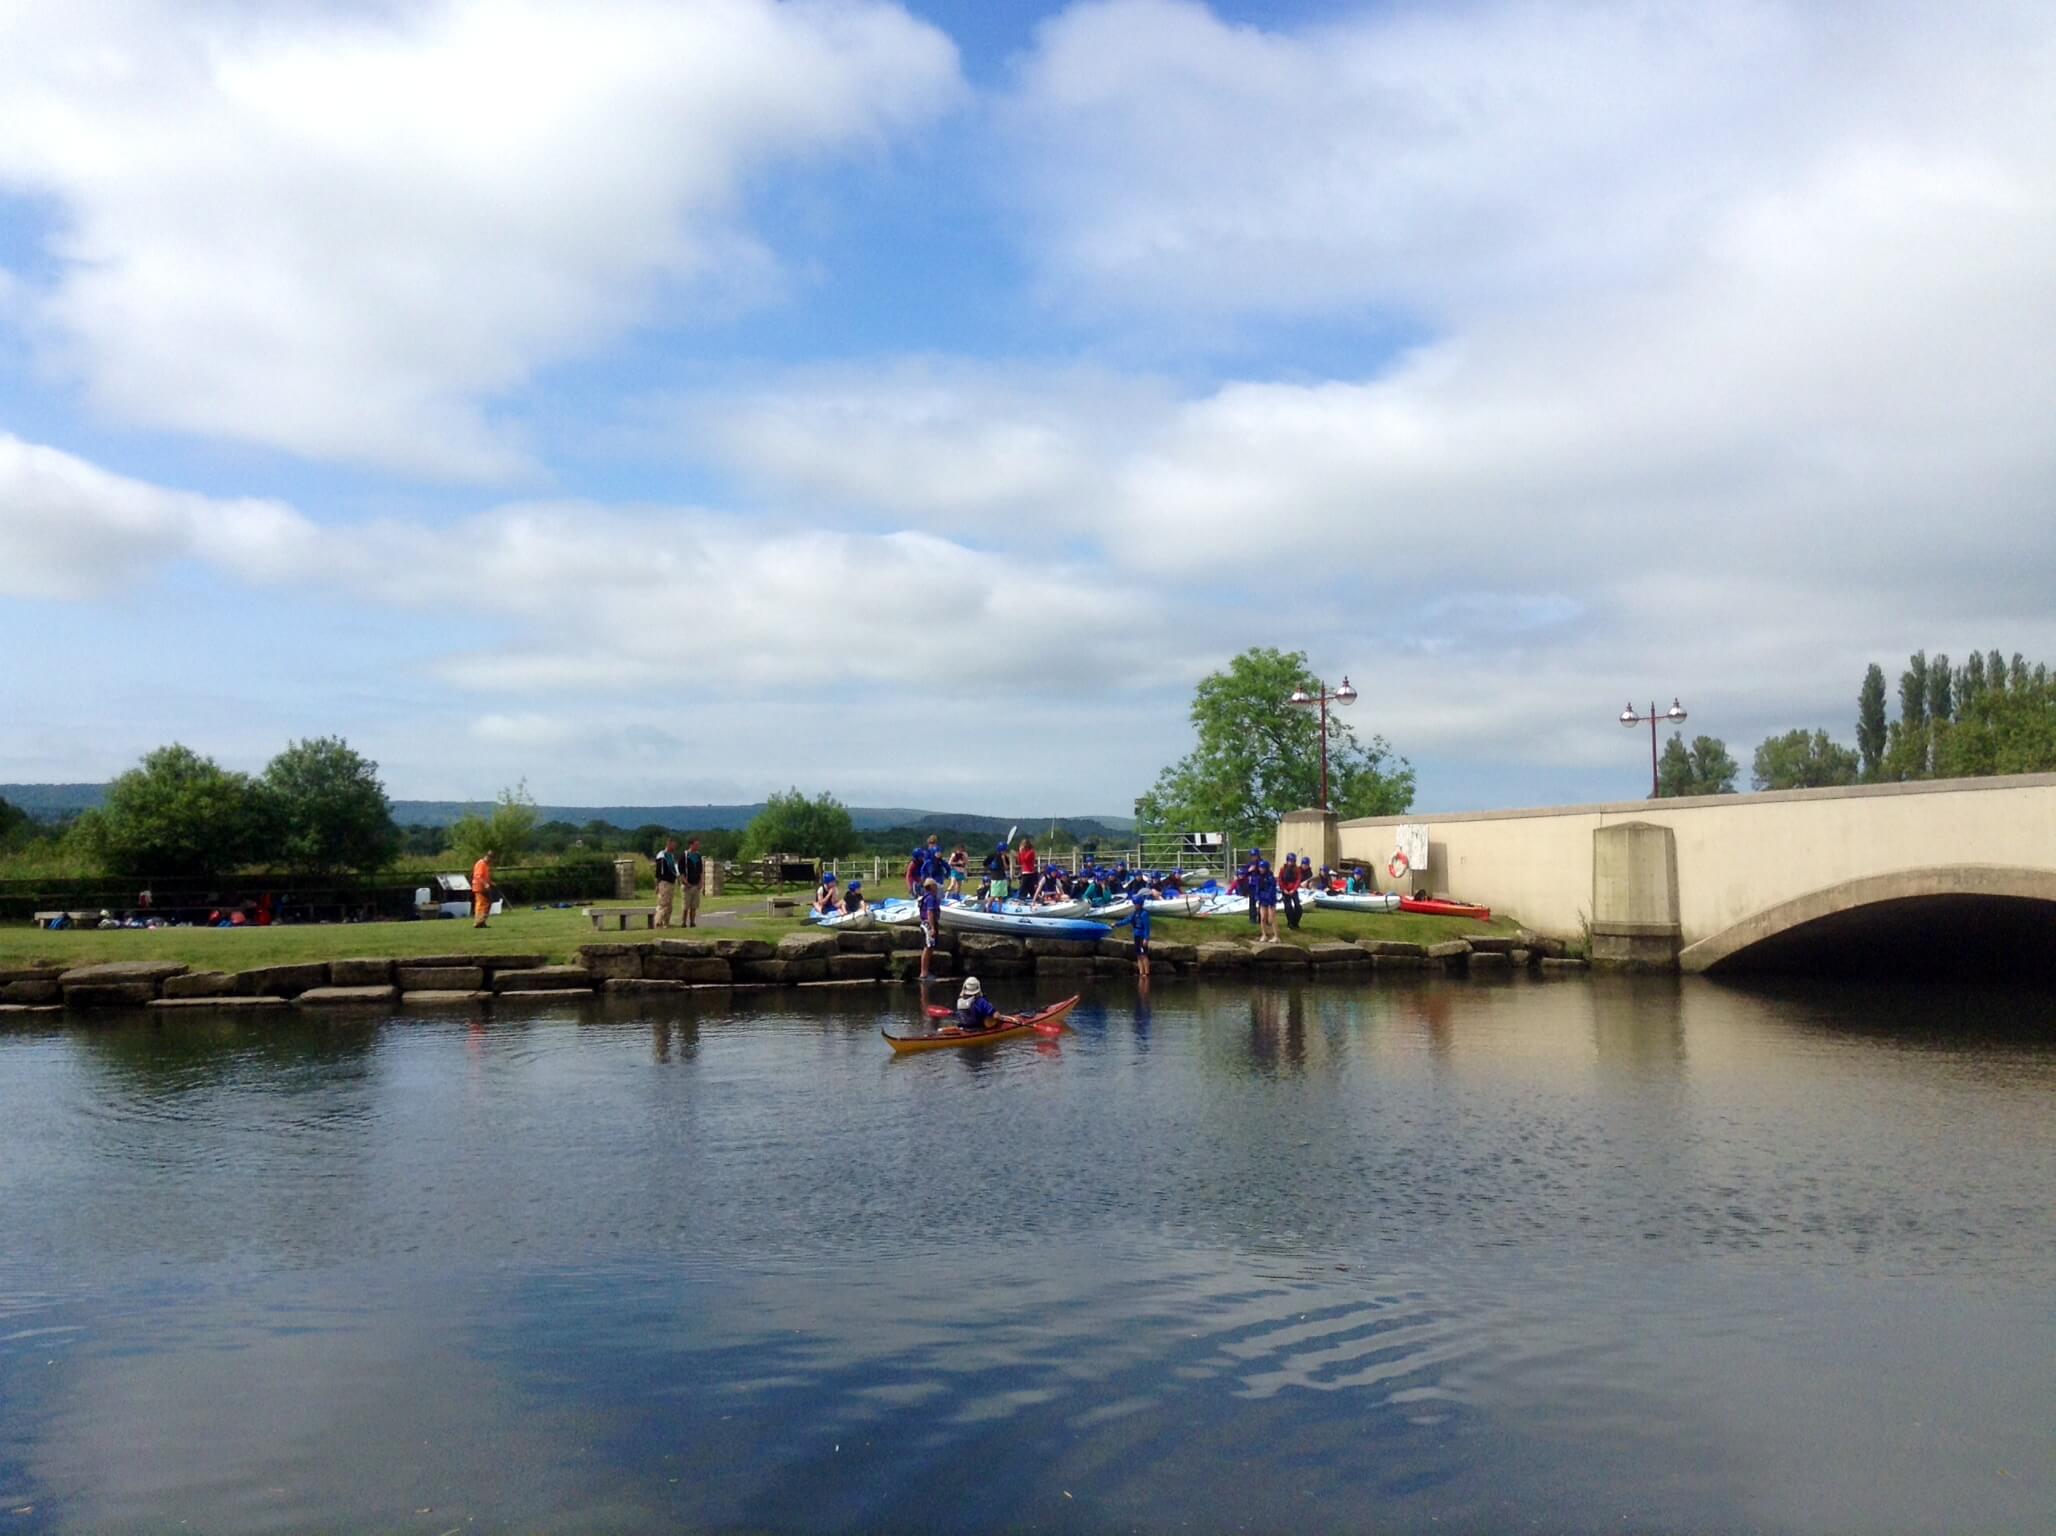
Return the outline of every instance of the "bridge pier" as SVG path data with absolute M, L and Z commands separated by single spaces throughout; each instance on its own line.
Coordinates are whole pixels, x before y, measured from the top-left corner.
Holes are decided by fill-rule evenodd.
M 1597 827 L 1592 833 L 1592 910 L 1589 960 L 1596 969 L 1676 970 L 1682 942 L 1676 840 L 1673 828 L 1643 821 Z

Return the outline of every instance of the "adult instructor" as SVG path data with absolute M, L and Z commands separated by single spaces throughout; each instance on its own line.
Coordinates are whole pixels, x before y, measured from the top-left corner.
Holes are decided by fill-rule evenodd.
M 704 883 L 705 861 L 700 849 L 700 840 L 695 838 L 690 840 L 682 864 L 682 906 L 686 928 L 697 927 L 697 920 Z
M 492 862 L 494 851 L 488 847 L 474 864 L 471 873 L 471 892 L 475 929 L 487 928 L 492 896 L 491 890 L 493 875 Z

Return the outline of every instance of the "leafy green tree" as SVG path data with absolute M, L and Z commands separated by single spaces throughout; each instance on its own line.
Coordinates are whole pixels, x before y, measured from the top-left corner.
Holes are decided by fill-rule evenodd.
M 1767 739 L 1755 750 L 1751 783 L 1756 790 L 1778 790 L 1846 785 L 1857 782 L 1860 774 L 1859 753 L 1832 741 L 1825 730 L 1808 731 L 1798 729 Z
M 840 858 L 854 851 L 860 843 L 849 811 L 830 793 L 811 799 L 795 787 L 784 793 L 771 793 L 763 810 L 753 819 L 742 841 L 743 857 L 759 858 L 782 853 L 807 857 Z
M 2008 675 L 2005 661 L 2000 652 L 1995 649 L 1988 653 L 1985 670 L 1987 686 L 1989 690 L 2003 692 L 2008 687 Z
M 1189 715 L 1198 737 L 1192 752 L 1164 771 L 1136 806 L 1138 829 L 1146 832 L 1223 831 L 1240 840 L 1268 833 L 1286 812 L 1317 804 L 1320 778 L 1319 712 L 1287 703 L 1293 691 L 1318 687 L 1304 653 L 1253 647 L 1198 683 Z M 1361 742 L 1335 707 L 1328 714 L 1328 759 L 1331 807 L 1344 817 L 1400 813 L 1412 806 L 1415 772 L 1379 734 Z
M 291 743 L 267 765 L 261 781 L 277 826 L 279 856 L 294 870 L 325 873 L 346 869 L 377 870 L 392 863 L 401 842 L 376 765 L 355 752 L 340 738 L 323 737 Z
M 1856 730 L 1862 777 L 1866 782 L 1875 781 L 1881 774 L 1888 733 L 1885 680 L 1881 667 L 1872 662 L 1867 669 L 1859 694 L 1859 712 Z
M 12 851 L 24 845 L 33 838 L 34 824 L 28 813 L 0 797 L 0 851 Z
M 1927 657 L 1922 650 L 1912 655 L 1899 683 L 1900 725 L 1902 732 L 1921 731 L 1923 735 L 1927 721 L 1927 703 L 1929 695 Z
M 246 775 L 230 771 L 175 743 L 146 754 L 139 766 L 119 776 L 109 787 L 103 806 L 81 822 L 81 832 L 101 866 L 113 874 L 153 876 L 207 876 L 274 856 L 278 842 L 270 799 Z
M 1681 733 L 1675 733 L 1663 747 L 1658 770 L 1658 792 L 1661 797 L 1725 794 L 1734 792 L 1739 767 L 1719 738 L 1701 735 L 1687 749 Z
M 525 783 L 502 790 L 490 815 L 469 812 L 450 825 L 447 841 L 462 863 L 470 865 L 489 848 L 501 864 L 514 865 L 528 851 L 539 819 L 536 804 Z
M 2031 674 L 2023 685 L 2000 692 L 1988 689 L 1980 698 L 1962 708 L 1959 717 L 1938 745 L 1936 773 L 1949 777 L 2056 771 L 2056 690 L 2045 678 L 2038 684 Z

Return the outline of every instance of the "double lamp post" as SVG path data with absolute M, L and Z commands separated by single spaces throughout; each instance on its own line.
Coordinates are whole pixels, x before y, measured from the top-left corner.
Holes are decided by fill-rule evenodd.
M 1689 717 L 1675 696 L 1671 707 L 1659 715 L 1655 704 L 1652 700 L 1646 715 L 1637 714 L 1631 701 L 1619 716 L 1620 724 L 1629 728 L 1645 723 L 1649 725 L 1651 747 L 1652 799 L 1659 797 L 1657 730 L 1659 723 L 1679 724 Z
M 1294 706 L 1309 708 L 1318 707 L 1320 714 L 1320 788 L 1318 806 L 1324 812 L 1330 808 L 1329 797 L 1327 720 L 1329 702 L 1346 706 L 1354 703 L 1359 695 L 1345 674 L 1340 686 L 1331 692 L 1317 679 L 1314 693 L 1301 688 L 1296 688 L 1287 701 Z

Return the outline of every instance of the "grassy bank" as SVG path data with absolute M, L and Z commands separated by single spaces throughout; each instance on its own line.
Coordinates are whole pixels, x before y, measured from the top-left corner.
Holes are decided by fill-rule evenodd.
M 665 933 L 595 933 L 580 910 L 509 911 L 481 932 L 464 920 L 289 926 L 269 928 L 45 931 L 26 925 L 0 926 L 0 967 L 46 962 L 69 966 L 112 960 L 150 959 L 182 962 L 197 970 L 242 970 L 267 965 L 360 957 L 389 958 L 456 953 L 537 953 L 554 962 L 571 960 L 580 945 L 595 942 L 646 942 Z M 1510 934 L 1518 925 L 1502 918 L 1488 925 L 1463 918 L 1308 911 L 1298 932 L 1281 926 L 1281 938 L 1301 945 L 1333 940 L 1394 939 L 1428 943 L 1489 932 Z M 761 894 L 712 898 L 703 910 L 707 934 L 775 939 L 800 927 L 792 916 L 768 917 Z M 1159 919 L 1153 932 L 1160 942 L 1244 942 L 1255 932 L 1242 917 Z

